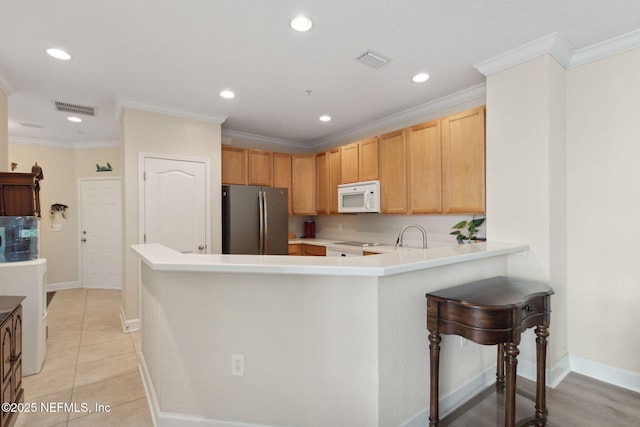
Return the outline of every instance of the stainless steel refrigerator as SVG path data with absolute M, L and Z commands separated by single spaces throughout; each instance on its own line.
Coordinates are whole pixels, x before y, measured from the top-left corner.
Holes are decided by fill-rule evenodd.
M 222 253 L 227 254 L 253 254 L 288 255 L 288 196 L 287 189 L 256 186 L 232 185 L 222 186 Z

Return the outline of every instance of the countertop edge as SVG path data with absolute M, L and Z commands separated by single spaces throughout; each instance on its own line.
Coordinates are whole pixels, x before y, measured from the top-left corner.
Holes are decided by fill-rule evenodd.
M 144 244 L 132 245 L 131 248 L 152 270 L 170 272 L 199 272 L 292 275 L 382 277 L 430 268 L 522 252 L 528 250 L 528 245 L 509 243 L 487 242 L 426 249 L 414 249 L 363 257 L 298 257 L 282 255 L 267 256 L 255 255 L 187 254 L 180 253 L 160 244 Z

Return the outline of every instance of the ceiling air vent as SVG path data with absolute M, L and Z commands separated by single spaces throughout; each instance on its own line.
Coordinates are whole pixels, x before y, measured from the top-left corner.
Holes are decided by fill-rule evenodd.
M 95 108 L 93 107 L 74 104 L 56 101 L 54 101 L 57 112 L 58 111 L 89 116 L 95 116 Z
M 391 61 L 387 58 L 379 54 L 369 50 L 358 56 L 355 60 L 364 64 L 370 67 L 377 69 Z

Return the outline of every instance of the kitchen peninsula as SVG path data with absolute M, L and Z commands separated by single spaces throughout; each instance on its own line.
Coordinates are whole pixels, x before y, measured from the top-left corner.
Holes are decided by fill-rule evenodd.
M 527 250 L 527 246 L 491 242 L 420 249 L 408 248 L 366 257 L 301 257 L 248 255 L 182 254 L 157 244 L 131 246 L 141 259 L 142 344 L 140 362 L 153 413 L 159 426 L 215 425 L 220 427 L 241 426 L 408 426 L 425 418 L 428 410 L 429 372 L 425 293 L 472 280 L 507 274 L 507 258 Z M 441 412 L 459 402 L 459 389 L 482 388 L 493 379 L 494 350 L 470 344 L 461 350 L 455 337 L 444 337 L 442 345 L 449 357 L 441 362 Z

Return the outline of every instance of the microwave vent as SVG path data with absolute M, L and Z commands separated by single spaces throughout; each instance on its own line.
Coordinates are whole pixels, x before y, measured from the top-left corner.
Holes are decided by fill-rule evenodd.
M 390 62 L 390 59 L 386 58 L 380 54 L 374 52 L 370 50 L 368 50 L 354 59 L 363 64 L 373 68 L 377 69 L 385 65 Z

